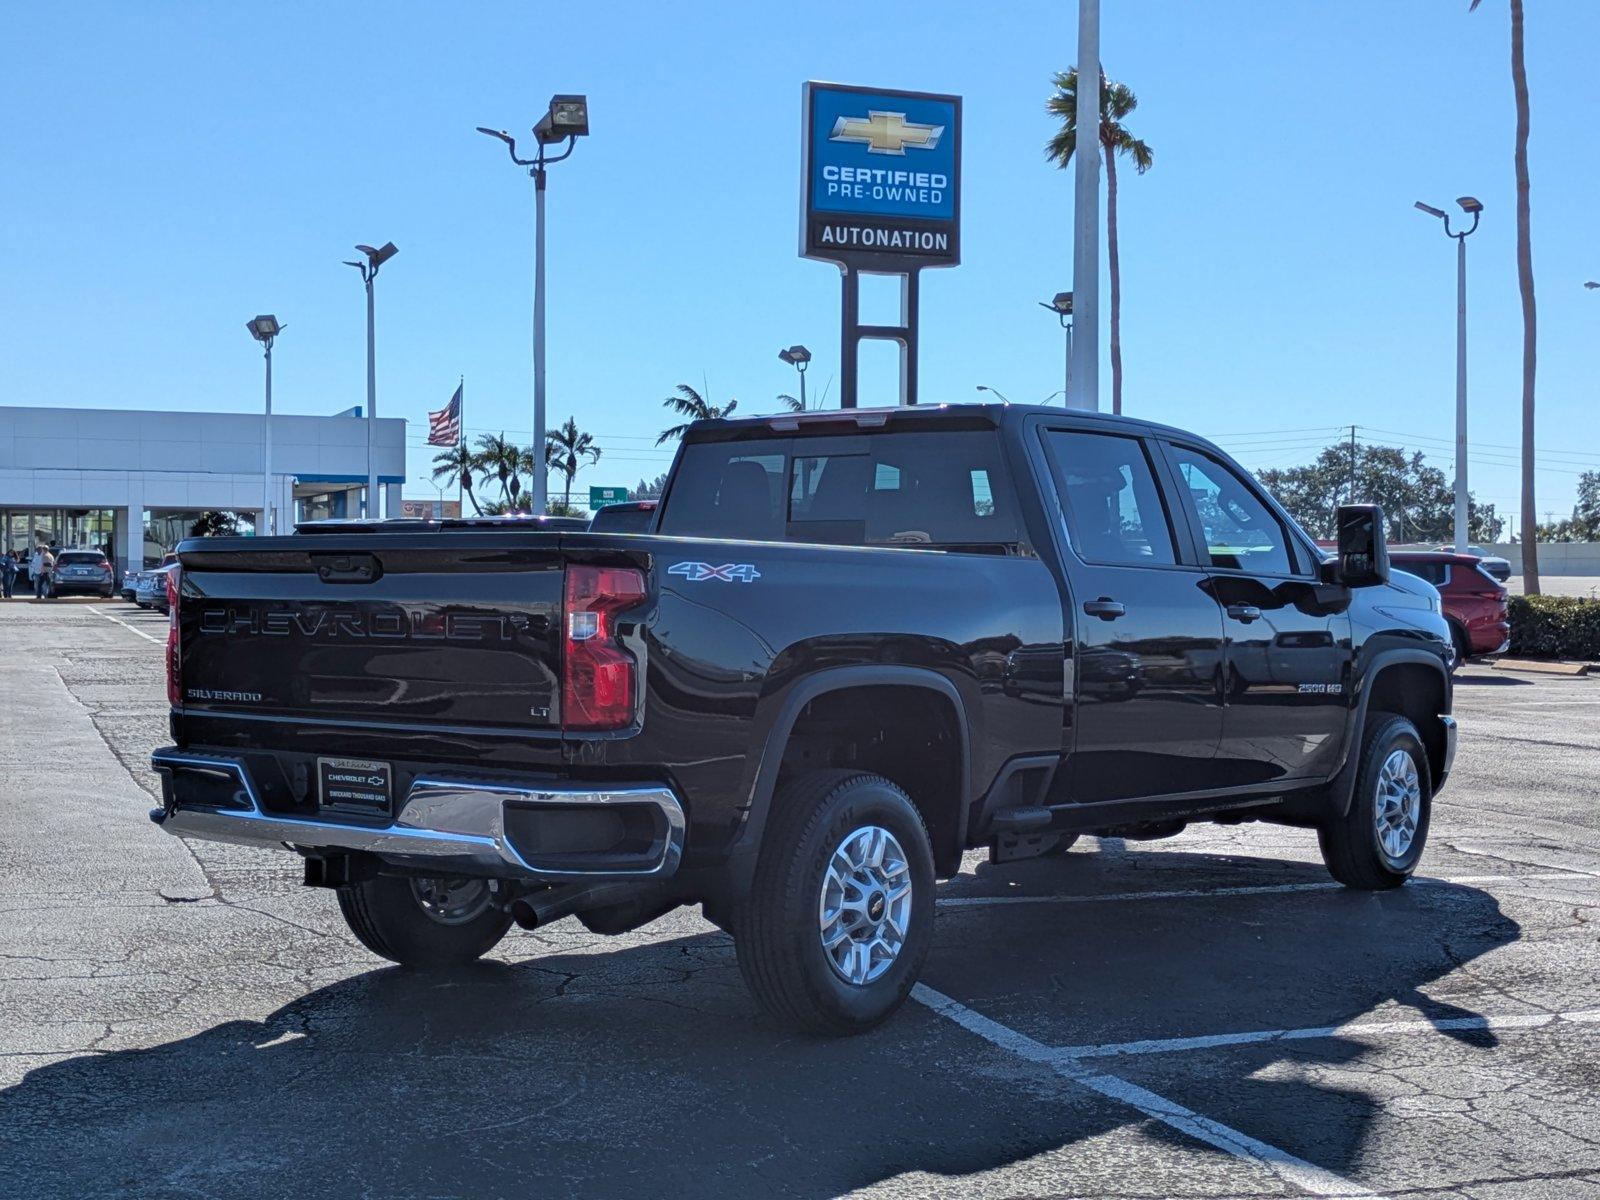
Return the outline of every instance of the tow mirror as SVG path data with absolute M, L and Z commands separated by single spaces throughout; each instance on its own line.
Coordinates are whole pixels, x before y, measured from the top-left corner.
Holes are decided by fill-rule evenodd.
M 1372 504 L 1339 505 L 1336 513 L 1337 533 L 1337 560 L 1334 565 L 1336 581 L 1350 587 L 1372 586 L 1387 583 L 1390 577 L 1390 565 L 1381 506 Z

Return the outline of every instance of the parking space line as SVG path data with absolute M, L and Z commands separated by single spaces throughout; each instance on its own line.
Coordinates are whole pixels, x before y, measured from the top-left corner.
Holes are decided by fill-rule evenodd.
M 158 638 L 130 624 L 118 617 L 92 606 L 86 606 L 88 611 L 115 623 L 143 638 L 159 645 L 164 644 L 164 638 Z
M 1539 1028 L 1559 1024 L 1600 1024 L 1600 1008 L 1556 1013 L 1539 1013 L 1379 1022 L 1352 1022 L 1343 1025 L 1257 1031 L 1190 1037 L 1154 1039 L 1121 1043 L 1060 1047 L 1050 1052 L 1067 1059 L 1131 1056 L 1197 1050 L 1280 1041 L 1400 1034 L 1427 1032 L 1496 1031 Z
M 1342 890 L 1343 884 L 1331 880 L 1296 884 L 1246 885 L 1217 888 L 1124 892 L 1081 895 L 998 896 L 957 897 L 941 898 L 936 903 L 939 908 L 955 908 L 1026 904 L 1066 904 L 1262 895 Z M 1420 877 L 1413 880 L 1414 885 L 1450 885 L 1508 883 L 1529 880 L 1586 880 L 1600 877 L 1600 873 L 1574 869 L 1514 875 L 1485 875 L 1442 878 Z
M 1091 1068 L 981 1014 L 920 982 L 914 988 L 911 997 L 937 1014 L 1017 1057 L 1051 1067 L 1060 1077 L 1114 1101 L 1130 1106 L 1148 1117 L 1233 1156 L 1260 1164 L 1287 1182 L 1311 1195 L 1327 1197 L 1374 1197 L 1378 1193 L 1187 1108 L 1142 1087 Z

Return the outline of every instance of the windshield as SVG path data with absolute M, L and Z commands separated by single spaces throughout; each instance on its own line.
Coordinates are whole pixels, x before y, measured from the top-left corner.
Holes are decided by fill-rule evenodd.
M 685 448 L 665 500 L 658 531 L 669 535 L 763 541 L 791 541 L 846 545 L 889 545 L 1005 553 L 1022 540 L 1014 493 L 1002 467 L 997 437 L 990 431 L 949 431 L 745 440 L 695 443 Z
M 98 552 L 77 552 L 67 551 L 61 553 L 58 558 L 58 566 L 91 565 L 101 565 L 106 563 L 105 556 Z

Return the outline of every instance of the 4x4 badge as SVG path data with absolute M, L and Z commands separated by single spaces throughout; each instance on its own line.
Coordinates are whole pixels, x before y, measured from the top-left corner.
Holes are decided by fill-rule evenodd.
M 681 576 L 691 583 L 710 580 L 751 583 L 762 576 L 753 564 L 729 564 L 715 565 L 703 562 L 681 562 L 668 567 L 668 574 Z

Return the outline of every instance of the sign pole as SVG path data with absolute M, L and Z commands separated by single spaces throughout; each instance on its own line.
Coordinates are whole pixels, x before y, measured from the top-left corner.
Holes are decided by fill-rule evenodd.
M 1080 132 L 1084 113 L 1093 114 L 1095 135 L 1086 141 L 1091 151 L 1085 153 L 1085 141 L 1081 136 L 1075 161 L 1073 280 L 1073 316 L 1072 363 L 1067 400 L 1068 408 L 1095 411 L 1099 408 L 1098 376 L 1099 354 L 1099 148 L 1098 127 L 1100 107 L 1099 0 L 1079 0 L 1077 99 Z
M 858 402 L 858 372 L 859 338 L 858 331 L 859 276 L 847 263 L 841 266 L 841 409 L 856 409 Z

